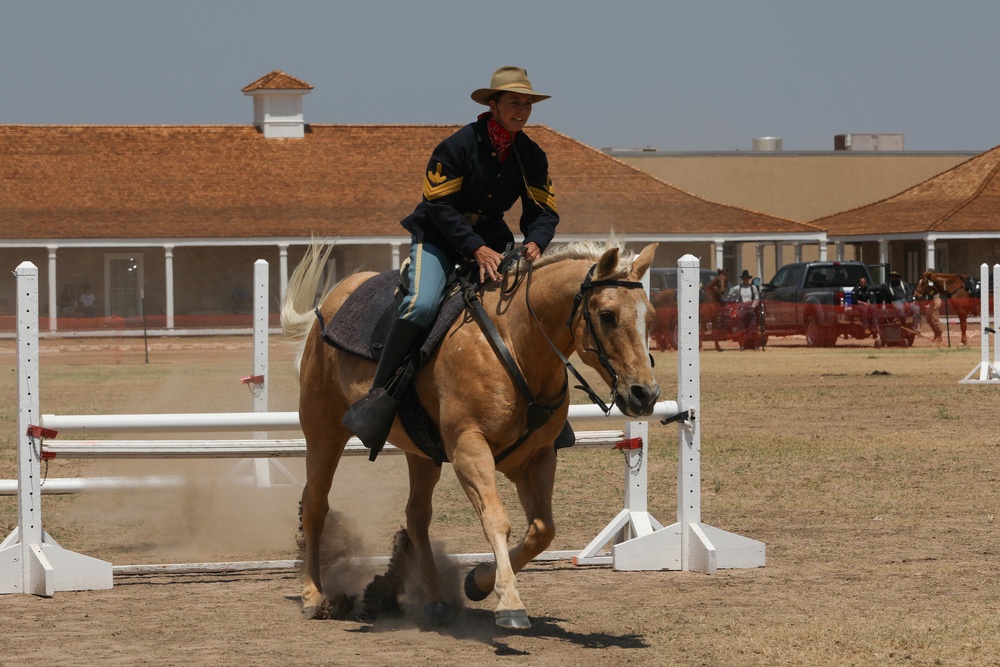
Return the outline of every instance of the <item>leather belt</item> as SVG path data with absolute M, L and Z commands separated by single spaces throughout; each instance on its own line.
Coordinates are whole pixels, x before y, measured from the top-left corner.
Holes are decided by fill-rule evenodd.
M 462 215 L 463 220 L 473 226 L 483 222 L 497 218 L 497 216 L 479 213 L 463 212 Z

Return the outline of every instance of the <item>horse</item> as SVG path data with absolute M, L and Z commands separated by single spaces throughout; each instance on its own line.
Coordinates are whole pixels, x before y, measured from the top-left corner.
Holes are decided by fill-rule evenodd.
M 967 283 L 971 280 L 971 276 L 954 273 L 941 273 L 925 271 L 920 277 L 913 293 L 916 299 L 932 298 L 935 292 L 940 294 L 944 303 L 946 313 L 954 312 L 959 320 L 961 335 L 961 345 L 967 345 L 967 320 L 969 316 L 978 314 L 980 305 L 979 300 L 969 293 Z
M 655 317 L 650 336 L 659 350 L 677 350 L 676 338 L 677 318 L 677 289 L 668 288 L 660 291 L 651 300 L 655 310 Z M 706 326 L 710 321 L 718 327 L 720 324 L 727 290 L 728 274 L 724 269 L 720 269 L 712 279 L 702 288 L 699 301 L 700 338 L 699 343 L 705 338 Z M 718 338 L 714 338 L 716 349 L 721 351 Z
M 653 296 L 652 303 L 655 313 L 653 324 L 650 331 L 650 338 L 655 343 L 658 350 L 677 350 L 677 290 L 673 288 L 667 288 L 661 290 Z
M 716 275 L 702 290 L 704 298 L 699 307 L 700 331 L 700 343 L 705 337 L 706 328 L 709 322 L 713 324 L 713 339 L 716 351 L 722 351 L 719 341 L 718 332 L 723 327 L 724 307 L 728 285 L 728 272 L 724 269 L 719 269 Z
M 465 595 L 476 601 L 496 593 L 495 623 L 502 628 L 530 628 L 530 622 L 516 586 L 515 574 L 550 544 L 555 536 L 552 501 L 556 463 L 555 441 L 566 424 L 569 405 L 566 358 L 574 352 L 607 383 L 613 403 L 628 417 L 649 416 L 661 392 L 653 375 L 647 340 L 654 310 L 639 282 L 650 266 L 657 244 L 649 244 L 637 255 L 613 243 L 577 242 L 553 249 L 532 263 L 517 266 L 524 272 L 513 288 L 490 282 L 477 293 L 537 402 L 552 409 L 550 418 L 532 431 L 525 428 L 529 402 L 474 320 L 459 316 L 437 349 L 416 372 L 411 388 L 440 434 L 446 457 L 478 515 L 496 562 L 477 564 L 465 576 Z M 321 337 L 321 327 L 311 309 L 329 251 L 315 243 L 294 271 L 281 309 L 284 335 L 301 341 L 298 366 L 300 385 L 299 419 L 306 441 L 306 481 L 301 500 L 301 523 L 304 552 L 303 617 L 322 617 L 327 599 L 342 599 L 344 593 L 321 589 L 319 551 L 333 478 L 351 433 L 340 422 L 350 404 L 368 394 L 376 363 L 326 344 Z M 405 453 L 409 476 L 409 495 L 405 510 L 406 527 L 417 560 L 428 622 L 439 625 L 451 624 L 455 615 L 444 593 L 428 533 L 432 514 L 432 493 L 443 469 L 417 447 L 397 416 L 388 440 Z M 504 473 L 515 485 L 528 525 L 520 541 L 508 550 L 511 522 L 499 496 L 494 473 Z M 358 273 L 344 279 L 327 294 L 317 312 L 328 322 L 351 294 L 374 273 Z M 513 452 L 508 448 L 521 436 L 523 441 Z

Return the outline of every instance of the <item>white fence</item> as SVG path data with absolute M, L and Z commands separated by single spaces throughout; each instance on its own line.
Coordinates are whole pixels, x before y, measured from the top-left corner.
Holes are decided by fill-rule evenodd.
M 980 283 L 981 287 L 980 304 L 981 348 L 981 362 L 959 383 L 968 384 L 1000 384 L 1000 339 L 996 334 L 1000 327 L 1000 264 L 993 264 L 993 326 L 990 328 L 989 268 L 987 264 L 983 263 L 980 268 Z M 994 347 L 993 362 L 989 360 L 990 334 L 993 334 Z
M 267 431 L 299 431 L 297 412 L 266 412 L 267 320 L 267 263 L 259 259 L 255 266 L 254 382 L 260 385 L 255 392 L 254 412 L 138 415 L 41 415 L 39 396 L 38 269 L 28 261 L 17 267 L 18 479 L 18 526 L 0 545 L 0 593 L 29 593 L 52 596 L 58 590 L 91 590 L 112 588 L 113 572 L 136 572 L 136 567 L 117 566 L 64 549 L 42 528 L 42 499 L 41 460 L 51 457 L 103 458 L 253 458 L 258 485 L 267 485 L 268 468 L 276 457 L 305 455 L 303 439 L 270 439 Z M 573 557 L 576 565 L 611 564 L 618 570 L 695 570 L 712 574 L 719 568 L 747 568 L 764 566 L 765 544 L 700 523 L 700 386 L 698 313 L 699 261 L 688 254 L 679 261 L 679 304 L 678 401 L 660 401 L 652 418 L 677 420 L 679 453 L 677 522 L 665 528 L 647 513 L 648 421 L 631 421 L 615 409 L 609 417 L 594 406 L 571 406 L 570 419 L 574 427 L 601 425 L 603 430 L 577 432 L 579 446 L 628 442 L 621 447 L 625 453 L 625 507 L 591 543 L 580 552 L 559 552 L 556 557 Z M 255 431 L 253 438 L 230 440 L 52 440 L 56 433 L 125 433 L 233 432 Z M 176 478 L 144 478 L 154 486 L 176 483 Z M 89 488 L 82 480 L 59 480 L 67 487 Z M 349 454 L 366 451 L 354 438 L 348 446 Z M 94 480 L 93 488 L 116 486 L 112 480 Z M 213 564 L 212 570 L 234 569 L 223 564 Z M 149 572 L 175 566 L 146 566 Z M 608 424 L 623 423 L 623 429 L 607 429 Z M 137 486 L 136 480 L 125 480 L 123 486 Z

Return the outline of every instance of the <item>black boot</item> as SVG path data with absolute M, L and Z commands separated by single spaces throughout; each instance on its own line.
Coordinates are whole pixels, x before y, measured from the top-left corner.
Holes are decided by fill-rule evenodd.
M 352 431 L 371 451 L 370 460 L 374 460 L 385 444 L 398 408 L 401 396 L 406 387 L 403 382 L 396 381 L 395 377 L 399 368 L 421 338 L 425 330 L 408 320 L 396 319 L 388 333 L 368 396 L 354 403 L 343 416 L 342 424 Z

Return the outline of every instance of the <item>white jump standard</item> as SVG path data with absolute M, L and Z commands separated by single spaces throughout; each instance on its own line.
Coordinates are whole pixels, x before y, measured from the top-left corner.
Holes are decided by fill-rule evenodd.
M 1000 384 L 1000 338 L 995 334 L 1000 328 L 1000 275 L 1000 264 L 994 264 L 993 269 L 993 327 L 990 326 L 989 266 L 984 262 L 980 268 L 980 316 L 981 338 L 981 362 L 959 383 L 966 384 Z M 989 335 L 993 333 L 994 347 L 993 362 L 989 360 Z

